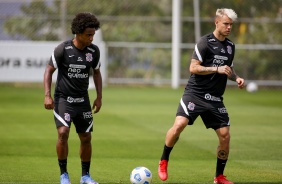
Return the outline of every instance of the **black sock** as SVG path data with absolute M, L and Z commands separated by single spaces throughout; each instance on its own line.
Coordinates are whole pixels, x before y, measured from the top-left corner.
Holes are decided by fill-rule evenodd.
M 89 173 L 90 165 L 90 161 L 88 162 L 81 162 L 82 170 L 82 176 L 90 174 Z
M 60 169 L 61 175 L 66 172 L 67 172 L 67 159 L 63 160 L 58 160 L 58 162 Z
M 163 153 L 161 159 L 162 160 L 167 160 L 168 161 L 169 160 L 169 156 L 173 148 L 174 147 L 167 147 L 165 144 L 164 146 Z
M 217 158 L 216 172 L 215 175 L 216 177 L 220 175 L 221 174 L 223 174 L 225 166 L 227 162 L 227 160 L 224 160 Z

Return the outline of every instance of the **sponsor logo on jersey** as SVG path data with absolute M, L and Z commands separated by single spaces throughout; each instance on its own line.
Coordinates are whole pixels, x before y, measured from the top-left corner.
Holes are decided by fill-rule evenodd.
M 70 64 L 69 67 L 72 68 L 76 68 L 85 69 L 87 67 L 84 65 L 80 65 Z
M 215 59 L 228 60 L 228 57 L 225 56 L 215 55 L 214 56 Z
M 220 101 L 222 100 L 218 97 L 213 96 L 208 93 L 206 94 L 205 95 L 205 99 L 211 101 Z
M 86 112 L 83 112 L 83 116 L 85 120 L 86 119 L 92 118 L 92 112 L 90 111 Z
M 89 74 L 87 73 L 83 73 L 84 70 L 81 70 L 86 68 L 86 66 L 84 65 L 80 65 L 70 64 L 68 70 L 68 77 L 71 78 L 88 78 L 89 76 Z
M 86 53 L 86 61 L 90 62 L 94 59 L 93 58 L 91 53 Z
M 189 110 L 193 111 L 195 107 L 195 104 L 193 102 L 189 102 L 188 106 L 187 106 Z
M 77 61 L 83 61 L 81 57 L 78 57 Z
M 234 43 L 230 41 L 227 40 L 227 42 L 231 44 L 232 45 L 234 45 Z
M 218 111 L 222 114 L 227 113 L 227 111 L 225 107 L 221 108 L 218 108 Z
M 216 41 L 213 37 L 212 39 L 208 39 L 208 42 L 215 42 Z
M 87 78 L 90 76 L 86 73 L 68 73 L 68 77 L 71 78 L 75 78 L 79 79 L 80 77 L 80 79 Z
M 230 54 L 232 54 L 232 50 L 231 46 L 228 45 L 227 48 L 227 52 Z
M 78 98 L 74 98 L 69 96 L 68 98 L 67 96 L 67 101 L 70 103 L 79 103 L 84 102 L 84 97 Z
M 73 47 L 71 46 L 66 46 L 65 49 L 68 50 L 69 49 L 73 49 Z
M 224 65 L 224 61 L 229 59 L 227 58 L 229 57 L 217 55 L 214 55 L 213 63 L 215 67 L 216 66 Z
M 68 113 L 64 113 L 64 118 L 66 121 L 70 121 L 70 114 Z
M 87 47 L 87 49 L 93 52 L 95 52 L 95 50 L 89 47 Z

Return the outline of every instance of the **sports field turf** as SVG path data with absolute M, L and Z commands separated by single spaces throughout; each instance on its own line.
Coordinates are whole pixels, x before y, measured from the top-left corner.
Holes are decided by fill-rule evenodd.
M 205 128 L 200 118 L 196 121 L 194 126 L 187 127 L 182 134 L 179 141 L 172 152 L 169 164 L 169 178 L 165 183 L 158 180 L 157 169 L 163 146 L 166 132 L 171 126 L 174 120 L 177 106 L 183 91 L 183 87 L 177 90 L 166 88 L 142 87 L 108 87 L 103 89 L 103 106 L 100 112 L 94 116 L 95 120 L 93 139 L 93 158 L 91 164 L 91 175 L 101 184 L 121 183 L 125 184 L 129 183 L 129 175 L 132 169 L 137 166 L 146 166 L 153 172 L 153 184 L 212 184 L 216 161 L 215 152 L 217 145 L 217 139 L 214 132 Z M 0 84 L 0 183 L 50 183 L 59 184 L 59 169 L 57 163 L 55 148 L 57 136 L 53 118 L 52 111 L 45 110 L 43 106 L 44 94 L 42 85 L 31 85 L 25 86 L 18 84 Z M 225 172 L 229 179 L 237 184 L 282 184 L 282 90 L 261 90 L 254 94 L 248 93 L 244 90 L 233 89 L 229 87 L 226 92 L 224 101 L 231 119 L 231 148 L 230 157 Z M 81 173 L 79 155 L 79 140 L 72 125 L 69 143 L 68 171 L 73 184 L 79 183 Z M 94 100 L 95 92 L 91 90 L 91 100 Z

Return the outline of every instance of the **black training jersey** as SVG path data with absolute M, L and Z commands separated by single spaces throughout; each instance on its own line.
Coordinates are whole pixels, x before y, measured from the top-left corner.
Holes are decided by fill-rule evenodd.
M 78 97 L 76 98 L 88 96 L 88 90 L 90 70 L 91 68 L 96 69 L 100 69 L 100 63 L 99 61 L 100 57 L 100 53 L 99 49 L 96 45 L 92 44 L 88 46 L 83 50 L 79 50 L 73 43 L 71 39 L 62 43 L 56 47 L 50 59 L 49 64 L 50 65 L 58 69 L 57 80 L 55 90 L 55 97 Z
M 211 33 L 202 37 L 199 42 L 195 45 L 195 49 L 193 53 L 192 58 L 200 61 L 202 66 L 211 67 L 217 67 L 227 65 L 233 67 L 233 60 L 235 52 L 235 46 L 233 42 L 226 38 L 224 41 L 220 41 Z M 217 99 L 221 98 L 224 93 L 226 87 L 227 79 L 227 75 L 215 73 L 207 75 L 202 75 L 192 74 L 189 79 L 188 83 L 185 89 L 186 92 L 191 92 L 195 94 L 200 96 L 205 95 L 205 98 L 213 98 Z M 215 100 L 218 101 L 220 100 Z

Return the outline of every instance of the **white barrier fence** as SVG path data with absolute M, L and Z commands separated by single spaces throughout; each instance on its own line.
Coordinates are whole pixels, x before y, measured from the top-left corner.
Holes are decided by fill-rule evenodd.
M 46 64 L 47 64 L 54 49 L 60 42 L 42 42 L 10 41 L 0 41 L 0 82 L 43 82 L 43 76 Z
M 48 42 L 12 41 L 0 41 L 0 82 L 43 82 L 43 77 L 46 65 L 49 61 L 54 48 L 62 42 Z M 106 66 L 104 65 L 105 57 L 105 44 L 102 42 L 100 42 L 99 45 L 101 55 L 100 58 L 102 64 L 101 71 L 103 79 L 105 79 L 105 70 Z M 53 81 L 56 81 L 57 71 L 56 70 L 53 76 Z
M 54 49 L 60 42 L 50 42 L 16 41 L 0 41 L 0 82 L 43 82 L 43 76 L 46 64 L 48 63 L 52 53 Z M 134 84 L 167 85 L 171 84 L 171 79 L 153 79 L 149 80 L 141 79 L 119 78 L 112 78 L 108 77 L 107 72 L 107 59 L 108 55 L 107 50 L 108 47 L 129 47 L 144 48 L 148 47 L 153 48 L 171 48 L 171 44 L 138 43 L 109 42 L 106 44 L 102 41 L 101 36 L 96 35 L 95 38 L 94 43 L 98 45 L 100 49 L 101 55 L 101 61 L 102 65 L 101 69 L 104 85 L 111 84 Z M 263 47 L 260 45 L 242 45 L 238 44 L 237 49 L 251 49 L 266 50 L 264 49 L 282 50 L 282 45 L 263 45 Z M 259 80 L 255 82 L 262 86 L 282 86 L 282 81 Z M 180 48 L 192 48 L 195 44 L 182 44 Z M 180 84 L 187 84 L 187 79 L 180 79 Z M 53 77 L 53 81 L 57 80 L 56 79 L 56 72 Z M 228 83 L 228 85 L 232 85 L 234 83 Z M 92 84 L 93 82 L 89 83 Z

